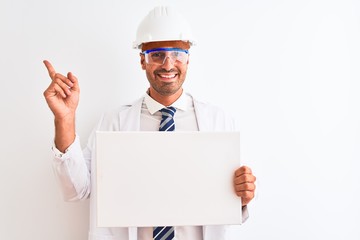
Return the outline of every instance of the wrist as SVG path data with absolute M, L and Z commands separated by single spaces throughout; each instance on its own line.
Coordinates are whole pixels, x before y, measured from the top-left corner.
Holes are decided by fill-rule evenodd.
M 55 145 L 58 150 L 62 152 L 66 152 L 65 151 L 71 144 L 74 140 L 76 136 L 75 133 L 75 116 L 69 116 L 69 117 L 59 119 L 57 118 L 56 117 L 54 121 L 55 125 Z

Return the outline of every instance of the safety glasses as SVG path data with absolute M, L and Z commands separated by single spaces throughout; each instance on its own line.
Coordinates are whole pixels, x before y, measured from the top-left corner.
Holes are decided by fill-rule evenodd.
M 187 63 L 188 59 L 189 51 L 187 50 L 182 49 L 178 48 L 157 48 L 153 49 L 150 49 L 142 52 L 143 55 L 144 53 L 146 63 L 149 64 L 159 65 L 163 65 L 165 62 L 167 58 L 169 58 L 172 64 L 183 64 Z

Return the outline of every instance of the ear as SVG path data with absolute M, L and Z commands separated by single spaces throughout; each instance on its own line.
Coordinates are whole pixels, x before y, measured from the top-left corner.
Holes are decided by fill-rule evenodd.
M 140 63 L 143 70 L 147 70 L 146 69 L 145 57 L 144 54 L 140 53 Z

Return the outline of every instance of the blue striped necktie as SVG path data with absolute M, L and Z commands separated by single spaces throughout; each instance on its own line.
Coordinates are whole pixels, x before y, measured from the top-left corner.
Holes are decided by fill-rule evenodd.
M 175 129 L 175 125 L 173 117 L 176 111 L 176 109 L 175 108 L 170 106 L 171 107 L 164 108 L 160 110 L 162 114 L 162 119 L 160 123 L 159 131 L 174 131 Z M 156 240 L 172 240 L 174 237 L 174 227 L 170 226 L 162 226 L 160 227 L 154 227 L 153 232 L 153 239 Z
M 171 107 L 167 107 L 160 110 L 162 114 L 162 119 L 160 123 L 159 131 L 174 131 L 175 129 L 175 125 L 173 117 L 176 111 L 176 109 L 175 108 L 170 106 Z

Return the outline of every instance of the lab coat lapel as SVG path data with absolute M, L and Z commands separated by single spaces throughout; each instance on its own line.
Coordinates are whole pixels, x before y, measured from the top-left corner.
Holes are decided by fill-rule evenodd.
M 204 103 L 194 99 L 193 97 L 194 106 L 196 117 L 198 123 L 199 131 L 214 131 L 214 126 L 212 126 L 213 121 L 209 115 L 209 110 Z
M 142 97 L 126 108 L 119 113 L 119 126 L 120 131 L 139 131 L 140 129 L 140 119 L 141 109 L 142 103 L 144 98 Z

